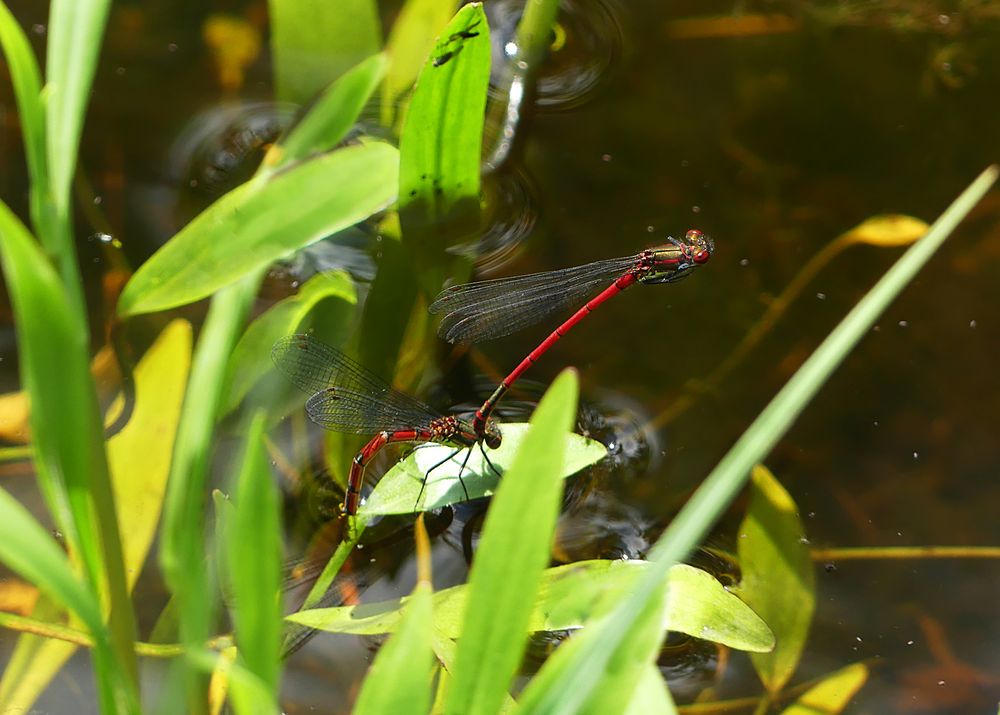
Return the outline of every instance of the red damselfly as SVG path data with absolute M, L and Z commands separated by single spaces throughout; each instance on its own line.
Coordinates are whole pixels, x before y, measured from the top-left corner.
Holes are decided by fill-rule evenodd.
M 381 449 L 391 443 L 412 442 L 435 442 L 453 445 L 457 450 L 433 467 L 428 472 L 445 463 L 461 450 L 484 443 L 491 448 L 499 447 L 501 441 L 499 429 L 492 420 L 487 420 L 480 432 L 476 432 L 469 423 L 454 416 L 446 416 L 420 401 L 393 388 L 371 372 L 336 349 L 308 335 L 298 334 L 280 339 L 272 348 L 272 358 L 276 366 L 300 389 L 311 395 L 306 403 L 307 414 L 313 422 L 333 431 L 365 435 L 376 433 L 354 458 L 349 475 L 343 510 L 349 515 L 355 515 L 358 509 L 365 467 Z M 463 471 L 469 456 L 461 466 Z M 486 463 L 495 469 L 486 457 Z
M 578 310 L 543 341 L 506 377 L 476 413 L 472 427 L 477 436 L 484 434 L 496 405 L 513 383 L 568 331 L 604 302 L 636 283 L 649 284 L 674 283 L 688 276 L 694 268 L 709 261 L 714 249 L 714 242 L 699 230 L 689 230 L 683 239 L 668 238 L 667 243 L 628 257 L 606 260 L 575 267 L 514 277 L 489 280 L 454 286 L 442 291 L 429 308 L 430 312 L 444 314 L 438 331 L 439 335 L 450 342 L 473 343 L 504 336 L 540 321 L 555 311 L 578 303 L 602 285 L 608 286 Z

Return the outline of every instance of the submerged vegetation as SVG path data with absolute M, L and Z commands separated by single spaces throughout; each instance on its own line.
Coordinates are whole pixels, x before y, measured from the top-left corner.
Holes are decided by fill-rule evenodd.
M 708 643 L 715 653 L 746 652 L 761 687 L 737 699 L 701 689 L 696 712 L 841 712 L 866 683 L 872 663 L 848 657 L 821 672 L 801 667 L 820 595 L 814 564 L 852 555 L 813 549 L 794 497 L 762 463 L 856 344 L 992 186 L 997 169 L 987 168 L 931 226 L 905 215 L 874 216 L 828 245 L 771 304 L 727 358 L 651 421 L 668 424 L 719 384 L 772 331 L 812 277 L 847 246 L 909 248 L 810 355 L 693 492 L 642 558 L 555 559 L 553 553 L 566 480 L 612 460 L 615 450 L 578 425 L 580 384 L 575 370 L 560 372 L 526 421 L 502 420 L 503 444 L 466 455 L 446 445 L 420 445 L 388 466 L 355 515 L 327 514 L 323 558 L 287 553 L 292 509 L 283 508 L 279 484 L 323 483 L 342 496 L 358 440 L 310 431 L 302 416 L 303 398 L 272 369 L 271 348 L 282 336 L 307 332 L 348 353 L 395 388 L 416 391 L 440 348 L 426 307 L 446 284 L 469 280 L 479 255 L 501 253 L 488 240 L 485 178 L 504 165 L 522 134 L 541 68 L 564 39 L 573 9 L 548 0 L 527 3 L 498 54 L 491 30 L 508 16 L 481 5 L 407 0 L 393 20 L 384 45 L 380 13 L 372 0 L 331 3 L 273 0 L 268 4 L 273 82 L 278 99 L 302 108 L 246 132 L 260 165 L 200 211 L 131 273 L 113 259 L 101 279 L 111 309 L 89 306 L 79 259 L 74 207 L 87 173 L 78 165 L 82 129 L 110 8 L 109 0 L 52 0 L 43 75 L 28 36 L 5 4 L 0 4 L 0 40 L 15 96 L 30 184 L 25 222 L 16 196 L 0 203 L 0 257 L 14 318 L 22 392 L 4 396 L 5 462 L 32 464 L 41 501 L 31 505 L 0 488 L 0 561 L 38 596 L 24 614 L 0 613 L 0 625 L 19 636 L 0 682 L 0 711 L 29 710 L 79 648 L 89 650 L 100 711 L 219 712 L 226 702 L 236 713 L 279 712 L 284 659 L 317 631 L 382 638 L 353 705 L 353 713 L 678 712 L 657 662 L 671 633 Z M 352 561 L 372 534 L 397 536 L 414 545 L 415 586 L 409 595 L 384 600 L 346 598 Z M 435 589 L 430 538 L 435 520 L 490 498 L 481 530 L 462 544 L 472 562 L 466 583 Z M 731 580 L 687 561 L 743 492 Z M 214 23 L 204 37 L 217 48 L 223 86 L 238 89 L 254 34 L 239 23 Z M 311 251 L 325 251 L 318 268 L 263 308 L 256 302 L 275 263 L 297 260 Z M 166 590 L 149 643 L 137 636 L 135 589 L 142 571 L 158 570 Z M 312 583 L 300 605 L 284 609 L 285 582 L 311 569 Z M 349 269 L 358 241 L 377 259 L 369 281 Z M 121 336 L 156 333 L 133 369 Z M 669 33 L 734 32 L 730 23 L 671 25 Z M 558 644 L 534 672 L 529 666 L 534 646 L 546 638 Z M 177 687 L 155 687 L 142 665 L 149 658 L 170 664 L 154 677 Z M 801 21 L 771 19 L 768 31 L 793 32 Z M 108 344 L 91 353 L 95 334 Z M 997 558 L 990 550 L 960 554 Z

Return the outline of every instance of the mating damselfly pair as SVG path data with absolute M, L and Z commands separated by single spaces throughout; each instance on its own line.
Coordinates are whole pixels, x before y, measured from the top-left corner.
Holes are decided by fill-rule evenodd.
M 358 513 L 365 467 L 387 444 L 406 442 L 437 442 L 452 445 L 458 450 L 475 447 L 497 449 L 502 442 L 502 431 L 491 415 L 502 397 L 530 366 L 598 306 L 634 284 L 675 283 L 709 260 L 715 248 L 711 239 L 699 230 L 689 230 L 682 239 L 668 238 L 668 243 L 631 255 L 548 272 L 462 284 L 444 290 L 429 307 L 430 312 L 443 315 L 438 335 L 452 343 L 473 343 L 501 337 L 539 322 L 556 311 L 575 305 L 602 286 L 607 286 L 560 325 L 518 364 L 475 413 L 472 423 L 443 414 L 415 398 L 390 387 L 383 380 L 336 349 L 308 335 L 293 335 L 278 341 L 271 353 L 276 366 L 298 387 L 310 395 L 305 408 L 313 422 L 334 431 L 373 436 L 355 457 L 351 466 L 343 509 L 349 516 Z M 486 463 L 492 465 L 483 450 Z

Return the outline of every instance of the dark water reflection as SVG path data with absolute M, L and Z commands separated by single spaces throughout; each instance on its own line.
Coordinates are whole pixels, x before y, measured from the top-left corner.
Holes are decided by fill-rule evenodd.
M 632 252 L 697 225 L 717 240 L 712 263 L 682 285 L 638 287 L 599 310 L 533 367 L 530 377 L 545 382 L 567 363 L 580 368 L 585 397 L 612 392 L 618 406 L 597 411 L 632 457 L 603 474 L 575 481 L 556 558 L 641 556 L 684 499 L 807 355 L 894 259 L 899 251 L 855 246 L 825 269 L 748 359 L 682 415 L 650 432 L 646 424 L 683 394 L 689 379 L 709 375 L 810 257 L 848 228 L 879 212 L 904 212 L 930 221 L 986 163 L 1000 159 L 997 130 L 1000 36 L 994 4 L 958 11 L 953 3 L 770 3 L 644 3 L 615 6 L 615 32 L 626 32 L 597 77 L 564 112 L 536 112 L 525 121 L 511 171 L 524 193 L 499 215 L 498 261 L 481 266 L 490 276 L 552 269 Z M 767 461 L 798 503 L 815 546 L 994 545 L 1000 542 L 1000 450 L 997 439 L 1000 396 L 994 375 L 1000 340 L 1000 234 L 995 197 L 984 202 L 853 353 Z M 879 664 L 857 699 L 859 712 L 969 713 L 991 711 L 1000 695 L 996 598 L 1000 566 L 991 560 L 818 563 L 818 609 L 799 678 L 813 677 L 864 658 Z M 104 217 L 136 264 L 185 220 L 175 201 L 170 149 L 193 116 L 232 101 L 218 90 L 200 34 L 201 22 L 214 10 L 265 20 L 262 2 L 185 5 L 115 5 L 86 133 L 83 163 Z M 366 641 L 321 636 L 292 658 L 286 678 L 286 712 L 345 709 L 372 655 Z M 463 507 L 434 547 L 435 585 L 443 588 L 466 578 L 466 552 L 475 547 L 474 508 Z M 395 548 L 372 567 L 364 600 L 391 598 L 409 590 L 415 576 L 405 548 Z M 716 654 L 690 645 L 690 660 L 669 646 L 660 667 L 695 692 L 718 665 Z M 502 374 L 545 335 L 543 326 L 484 346 L 479 357 Z M 23 210 L 25 180 L 16 128 L 7 122 L 3 140 L 9 157 L 0 171 L 5 200 Z M 758 686 L 745 657 L 732 653 L 715 691 L 720 698 L 753 694 Z M 451 403 L 479 398 L 470 362 L 442 360 Z M 247 68 L 241 101 L 269 101 L 267 54 Z M 369 236 L 343 240 L 357 252 L 348 267 L 361 281 L 371 277 Z M 746 20 L 756 12 L 779 13 L 788 21 L 761 32 Z M 573 7 L 600 25 L 609 5 L 576 1 Z M 12 3 L 27 26 L 46 19 L 35 3 Z M 295 262 L 274 280 L 290 285 L 311 269 Z M 736 513 L 715 534 L 724 543 L 732 536 Z M 13 343 L 3 340 L 2 366 L 13 366 Z M 296 261 L 331 265 L 321 252 Z M 144 580 L 140 585 L 155 603 L 159 587 Z M 713 26 L 689 21 L 710 16 L 727 21 Z M 54 693 L 38 707 L 58 711 Z

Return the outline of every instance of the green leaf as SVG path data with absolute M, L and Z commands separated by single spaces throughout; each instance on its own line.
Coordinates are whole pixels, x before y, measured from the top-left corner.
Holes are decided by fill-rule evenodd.
M 427 713 L 430 703 L 434 660 L 431 648 L 432 596 L 429 584 L 420 582 L 410 598 L 395 633 L 379 651 L 363 684 L 353 711 L 354 715 L 380 715 L 384 713 L 423 715 Z
M 746 603 L 760 615 L 775 633 L 777 646 L 772 653 L 752 655 L 752 662 L 766 689 L 772 694 L 778 693 L 793 675 L 803 651 L 815 608 L 815 576 L 804 530 L 795 504 L 791 497 L 765 467 L 758 465 L 753 470 L 750 506 L 738 533 L 738 555 L 742 577 L 736 591 Z
M 832 673 L 797 699 L 795 703 L 782 711 L 781 715 L 834 715 L 843 711 L 867 680 L 868 668 L 864 663 L 855 663 Z
M 344 138 L 357 119 L 385 72 L 387 60 L 383 54 L 376 54 L 351 69 L 325 89 L 303 118 L 269 150 L 262 166 L 269 174 L 282 167 L 315 154 L 332 149 Z
M 323 305 L 325 317 L 335 322 L 346 326 L 348 321 L 347 313 L 357 302 L 356 290 L 348 274 L 338 271 L 318 274 L 303 283 L 298 293 L 277 303 L 248 326 L 234 350 L 228 368 L 226 397 L 223 413 L 231 412 L 262 377 L 273 372 L 270 354 L 273 344 L 282 336 L 297 332 L 305 319 L 319 305 Z
M 111 0 L 52 0 L 48 33 L 46 68 L 46 105 L 48 160 L 54 200 L 60 214 L 69 216 L 71 182 L 75 171 L 85 110 L 91 94 L 91 86 L 96 67 L 109 8 Z
M 390 41 L 391 64 L 382 99 L 390 98 L 392 81 L 404 60 L 423 68 L 408 111 L 400 142 L 399 231 L 393 226 L 384 227 L 380 268 L 364 306 L 360 361 L 385 379 L 396 373 L 394 368 L 414 307 L 425 317 L 419 304 L 420 286 L 425 294 L 436 294 L 442 284 L 446 244 L 479 229 L 479 163 L 489 69 L 488 28 L 481 5 L 464 6 L 444 30 L 434 57 L 453 52 L 450 61 L 435 67 L 420 39 L 433 26 L 436 33 L 438 13 L 449 8 L 449 2 L 411 0 L 402 12 Z M 397 47 L 395 29 L 415 43 L 413 47 Z
M 774 646 L 774 636 L 761 618 L 750 608 L 720 584 L 711 574 L 687 565 L 676 565 L 668 572 L 664 595 L 663 630 L 681 632 L 700 639 L 719 643 L 733 649 L 757 652 L 770 651 Z M 603 602 L 617 601 L 622 594 L 631 591 L 638 578 L 649 566 L 644 562 L 595 561 L 566 566 L 564 577 L 547 582 L 540 595 L 548 606 L 543 612 L 545 621 L 532 624 L 534 630 L 560 630 L 584 626 Z M 604 569 L 579 569 L 583 564 L 602 564 Z
M 232 588 L 234 629 L 241 663 L 259 678 L 272 695 L 277 695 L 280 677 L 281 649 L 281 536 L 278 500 L 263 440 L 265 417 L 261 410 L 255 416 L 248 433 L 234 498 L 236 507 L 228 531 L 228 558 L 229 582 Z M 260 712 L 274 712 L 277 704 L 273 701 L 261 704 Z
M 390 31 L 386 49 L 391 61 L 384 83 L 382 94 L 382 124 L 387 127 L 391 126 L 397 101 L 402 94 L 411 88 L 420 68 L 427 58 L 436 37 L 446 25 L 451 17 L 456 5 L 455 0 L 407 0 Z
M 630 699 L 655 659 L 660 647 L 662 632 L 656 626 L 664 611 L 663 598 L 647 600 L 637 617 L 635 629 L 630 635 L 630 648 L 614 653 L 603 676 L 605 686 L 580 709 L 582 713 L 601 715 L 624 708 L 628 701 L 623 701 L 622 694 L 627 693 Z M 525 692 L 522 699 L 526 702 L 531 702 L 535 688 Z M 551 682 L 551 675 L 546 674 L 540 683 Z M 671 701 L 670 694 L 660 693 Z M 669 584 L 664 584 L 665 589 L 669 592 Z
M 669 692 L 663 676 L 654 664 L 647 664 L 636 687 L 631 700 L 625 712 L 629 715 L 646 715 L 653 712 L 659 715 L 676 715 L 677 711 Z
M 213 298 L 195 350 L 172 457 L 161 532 L 160 561 L 165 580 L 174 596 L 181 639 L 189 653 L 196 652 L 209 637 L 211 624 L 218 606 L 215 589 L 211 587 L 206 570 L 204 536 L 204 504 L 208 466 L 214 442 L 213 434 L 220 403 L 225 369 L 246 315 L 256 296 L 261 275 L 253 274 L 216 294 Z M 204 699 L 199 673 L 191 659 L 185 658 L 183 662 L 188 709 L 199 710 Z
M 297 165 L 267 180 L 257 178 L 231 191 L 199 215 L 142 265 L 126 286 L 119 300 L 119 313 L 124 316 L 163 310 L 198 300 L 296 250 L 358 222 L 393 202 L 396 193 L 398 152 L 387 144 L 375 142 L 345 148 Z
M 404 241 L 425 251 L 429 248 L 443 253 L 447 236 L 441 236 L 441 222 L 446 220 L 451 237 L 463 237 L 479 229 L 480 165 L 485 108 L 490 68 L 489 28 L 481 3 L 464 5 L 443 31 L 421 72 L 407 114 L 400 140 L 400 215 Z
M 999 170 L 992 165 L 975 180 L 935 223 L 927 235 L 911 247 L 861 301 L 802 366 L 729 451 L 663 533 L 651 552 L 651 567 L 610 616 L 575 638 L 574 648 L 561 648 L 546 662 L 536 681 L 548 670 L 558 674 L 536 689 L 534 700 L 529 708 L 522 697 L 521 713 L 577 713 L 601 690 L 606 669 L 619 653 L 630 651 L 636 634 L 637 621 L 647 603 L 657 597 L 659 587 L 669 568 L 696 546 L 742 488 L 751 468 L 765 457 L 852 348 L 868 332 L 878 316 L 911 279 L 994 183 Z M 610 712 L 622 712 L 632 693 L 622 693 L 622 704 Z
M 271 46 L 274 59 L 276 93 L 280 100 L 304 105 L 323 87 L 365 58 L 381 50 L 381 30 L 376 0 L 269 0 L 268 6 L 271 23 Z
M 17 102 L 28 168 L 31 179 L 31 206 L 32 222 L 37 232 L 45 242 L 52 233 L 44 229 L 43 204 L 49 197 L 49 179 L 45 140 L 45 118 L 41 95 L 41 77 L 37 62 L 28 39 L 5 3 L 0 3 L 0 38 Z
M 561 373 L 544 395 L 531 419 L 530 426 L 490 506 L 469 579 L 468 603 L 445 707 L 445 713 L 495 713 L 501 705 L 522 657 L 526 643 L 533 595 L 537 592 L 551 552 L 551 542 L 560 507 L 565 446 L 562 436 L 572 428 L 577 409 L 578 387 L 576 372 L 568 368 Z
M 675 565 L 668 574 L 663 604 L 662 629 L 685 633 L 739 650 L 764 652 L 774 648 L 774 637 L 768 627 L 750 608 L 707 573 L 686 565 Z M 532 607 L 527 629 L 532 632 L 569 630 L 584 627 L 607 607 L 633 588 L 637 580 L 648 567 L 647 563 L 593 560 L 546 569 Z M 400 610 L 408 601 L 404 598 L 385 602 L 305 611 L 287 616 L 286 620 L 329 632 L 373 635 L 392 632 L 397 628 Z M 435 635 L 445 638 L 458 638 L 461 633 L 468 599 L 468 586 L 464 584 L 437 592 L 434 597 Z
M 427 511 L 451 504 L 494 494 L 500 480 L 487 463 L 479 446 L 472 447 L 471 451 L 441 444 L 426 443 L 417 447 L 410 455 L 390 469 L 380 480 L 359 511 L 367 516 L 411 513 L 417 511 Z M 552 447 L 561 441 L 567 455 L 559 471 L 560 478 L 566 478 L 603 459 L 608 452 L 602 443 L 570 432 L 552 439 Z M 512 465 L 521 446 L 529 432 L 529 426 L 523 422 L 502 425 L 503 443 L 497 450 L 485 449 L 489 460 L 501 474 L 505 474 Z

